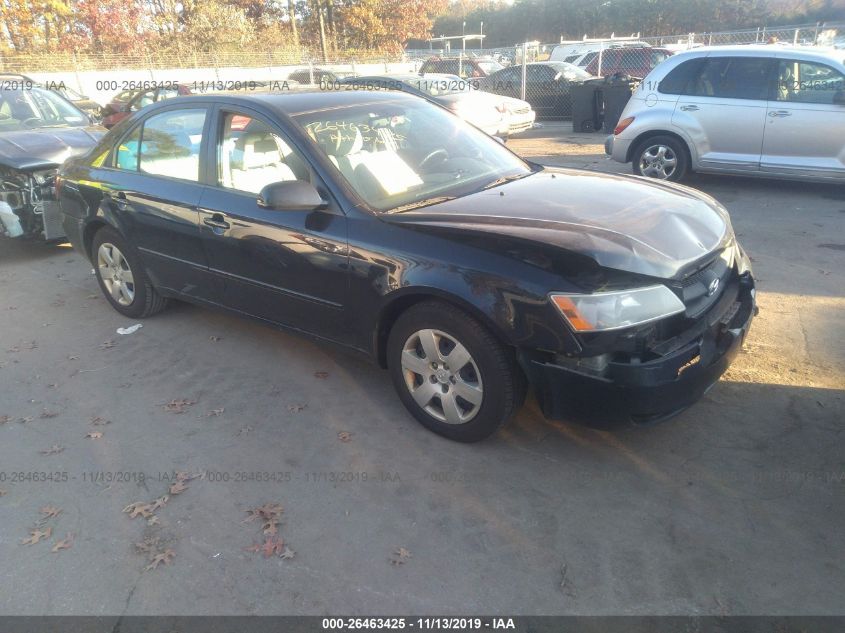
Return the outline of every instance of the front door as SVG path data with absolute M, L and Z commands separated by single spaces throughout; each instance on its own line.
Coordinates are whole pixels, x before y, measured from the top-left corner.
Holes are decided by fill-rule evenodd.
M 762 171 L 799 176 L 845 178 L 845 103 L 839 101 L 845 93 L 845 74 L 828 65 L 815 62 L 784 59 L 778 62 L 776 90 L 768 104 L 761 167 Z
M 773 60 L 761 57 L 708 57 L 677 102 L 672 119 L 673 126 L 684 129 L 698 154 L 700 168 L 726 169 L 734 171 L 759 171 L 766 113 L 769 78 Z
M 344 310 L 347 300 L 348 283 L 347 229 L 345 216 L 332 200 L 327 209 L 318 211 L 281 211 L 262 208 L 257 203 L 257 196 L 265 185 L 279 181 L 300 180 L 310 181 L 327 200 L 329 194 L 307 162 L 279 129 L 251 111 L 220 109 L 217 115 L 215 184 L 206 189 L 200 202 L 200 231 L 212 274 L 221 278 L 224 284 L 223 303 L 231 308 L 269 321 L 343 342 L 348 338 Z

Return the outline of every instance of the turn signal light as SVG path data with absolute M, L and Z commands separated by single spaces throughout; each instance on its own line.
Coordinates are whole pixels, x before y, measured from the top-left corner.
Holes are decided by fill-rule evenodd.
M 613 132 L 614 135 L 618 135 L 628 127 L 635 119 L 635 117 L 627 117 L 619 122 L 615 128 Z

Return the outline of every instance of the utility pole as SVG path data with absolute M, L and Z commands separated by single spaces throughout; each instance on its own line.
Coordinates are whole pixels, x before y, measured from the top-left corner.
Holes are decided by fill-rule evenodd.
M 322 3 L 320 0 L 316 0 L 318 15 L 320 34 L 320 41 L 322 57 L 324 65 L 328 61 L 326 44 L 325 25 L 322 7 Z
M 296 5 L 295 0 L 288 0 L 288 13 L 291 25 L 295 49 L 299 52 L 300 43 L 296 18 Z M 297 62 L 299 61 L 297 58 Z

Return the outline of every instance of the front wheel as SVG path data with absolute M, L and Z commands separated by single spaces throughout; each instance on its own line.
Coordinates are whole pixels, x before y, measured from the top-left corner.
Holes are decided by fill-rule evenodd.
M 510 418 L 524 398 L 524 380 L 510 352 L 482 325 L 460 310 L 448 304 L 435 301 L 427 301 L 414 306 L 401 315 L 391 330 L 388 342 L 388 366 L 394 386 L 401 400 L 412 415 L 427 428 L 450 439 L 465 442 L 479 441 L 491 435 Z
M 667 136 L 657 136 L 645 140 L 635 149 L 632 164 L 634 174 L 667 181 L 678 182 L 686 176 L 689 170 L 689 159 L 686 147 L 677 139 Z

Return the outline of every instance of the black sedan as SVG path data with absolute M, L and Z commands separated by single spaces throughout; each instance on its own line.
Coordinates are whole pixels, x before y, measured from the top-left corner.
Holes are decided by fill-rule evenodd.
M 75 248 L 92 261 L 103 293 L 118 313 L 134 318 L 151 316 L 173 298 L 219 307 L 342 345 L 367 355 L 388 369 L 402 402 L 425 427 L 455 440 L 474 441 L 490 435 L 519 408 L 530 383 L 546 416 L 648 422 L 690 406 L 720 377 L 739 350 L 755 310 L 753 277 L 725 210 L 713 199 L 687 188 L 626 177 L 545 167 L 524 161 L 491 138 L 430 102 L 395 91 L 342 91 L 235 96 L 194 96 L 158 103 L 122 122 L 87 156 L 64 164 L 58 185 L 65 228 Z
M 525 99 L 535 111 L 538 118 L 567 118 L 572 116 L 572 86 L 594 77 L 575 65 L 563 62 L 535 62 L 526 64 L 525 73 Z M 498 71 L 478 80 L 478 89 L 510 97 L 521 98 L 522 80 L 522 65 L 516 65 Z

